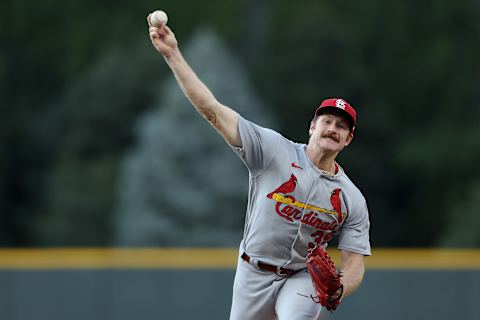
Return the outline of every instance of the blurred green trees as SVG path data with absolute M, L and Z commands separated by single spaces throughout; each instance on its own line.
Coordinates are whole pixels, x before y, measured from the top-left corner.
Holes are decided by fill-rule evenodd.
M 480 246 L 479 188 L 480 172 L 475 168 L 480 158 L 480 26 L 480 2 L 471 0 L 386 2 L 378 0 L 362 1 L 161 1 L 112 2 L 43 0 L 33 2 L 11 0 L 0 4 L 0 246 L 66 245 L 109 245 L 112 238 L 112 216 L 117 205 L 116 190 L 121 171 L 120 161 L 136 144 L 134 126 L 138 118 L 151 109 L 164 81 L 171 76 L 162 60 L 150 46 L 145 23 L 146 14 L 160 6 L 169 13 L 170 23 L 182 46 L 200 26 L 207 25 L 217 31 L 244 66 L 252 85 L 268 106 L 261 112 L 273 114 L 280 122 L 275 128 L 293 140 L 306 141 L 308 124 L 314 108 L 324 97 L 343 96 L 359 110 L 358 129 L 354 143 L 342 154 L 341 161 L 349 175 L 366 195 L 371 212 L 373 245 L 418 246 Z M 244 206 L 231 208 L 243 215 Z M 253 113 L 244 116 L 257 122 Z
M 248 188 L 248 171 L 242 162 L 217 133 L 191 106 L 172 76 L 159 89 L 154 108 L 140 117 L 135 125 L 136 146 L 126 152 L 120 169 L 115 213 L 112 218 L 114 245 L 131 246 L 146 246 L 154 244 L 177 246 L 237 246 L 241 239 Z M 199 76 L 224 104 L 235 106 L 239 114 L 251 116 L 261 125 L 273 126 L 273 114 L 264 112 L 266 106 L 262 104 L 248 80 L 246 72 L 231 51 L 227 49 L 215 31 L 209 28 L 199 28 L 184 46 L 183 54 Z

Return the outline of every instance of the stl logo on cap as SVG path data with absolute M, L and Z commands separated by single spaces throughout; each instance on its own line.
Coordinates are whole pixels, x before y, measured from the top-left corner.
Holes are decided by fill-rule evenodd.
M 336 102 L 336 107 L 340 108 L 344 110 L 345 110 L 346 107 L 345 102 L 343 99 L 337 99 Z

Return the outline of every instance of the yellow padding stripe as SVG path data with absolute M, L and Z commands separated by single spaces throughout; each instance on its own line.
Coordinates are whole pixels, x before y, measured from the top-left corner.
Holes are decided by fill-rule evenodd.
M 374 269 L 430 269 L 471 270 L 480 270 L 480 250 L 470 249 L 426 249 L 418 248 L 416 249 L 377 249 L 372 251 L 372 256 L 365 259 L 367 268 Z
M 152 269 L 163 268 L 186 269 L 211 268 L 228 269 L 235 265 L 238 251 L 233 249 L 203 249 L 153 248 L 120 249 L 114 248 L 53 248 L 51 249 L 22 249 L 18 250 L 0 249 L 0 268 L 5 269 L 114 269 L 122 268 L 133 269 Z
M 235 269 L 238 253 L 238 249 L 204 248 L 67 248 L 52 248 L 50 249 L 0 249 L 0 269 L 7 270 L 43 270 L 66 269 Z M 382 248 L 373 250 L 371 257 L 365 257 L 366 270 L 383 269 L 418 269 L 461 270 L 480 270 L 480 250 L 468 249 L 451 250 L 447 249 L 390 249 Z M 328 249 L 337 265 L 340 261 L 338 249 Z

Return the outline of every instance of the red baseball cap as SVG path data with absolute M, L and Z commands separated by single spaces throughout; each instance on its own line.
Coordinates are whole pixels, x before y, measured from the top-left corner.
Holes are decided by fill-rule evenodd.
M 314 118 L 324 113 L 324 111 L 330 110 L 334 109 L 342 111 L 351 124 L 351 129 L 354 130 L 356 123 L 356 111 L 346 100 L 338 98 L 330 98 L 322 101 L 320 105 L 315 112 Z

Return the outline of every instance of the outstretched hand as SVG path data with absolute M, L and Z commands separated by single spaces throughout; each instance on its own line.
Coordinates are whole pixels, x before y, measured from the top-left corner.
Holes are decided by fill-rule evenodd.
M 157 27 L 153 26 L 151 22 L 151 14 L 148 14 L 147 20 L 149 27 L 149 33 L 152 43 L 156 50 L 160 53 L 166 58 L 167 58 L 178 48 L 178 44 L 174 34 L 171 30 L 166 24 L 162 24 L 161 26 Z

